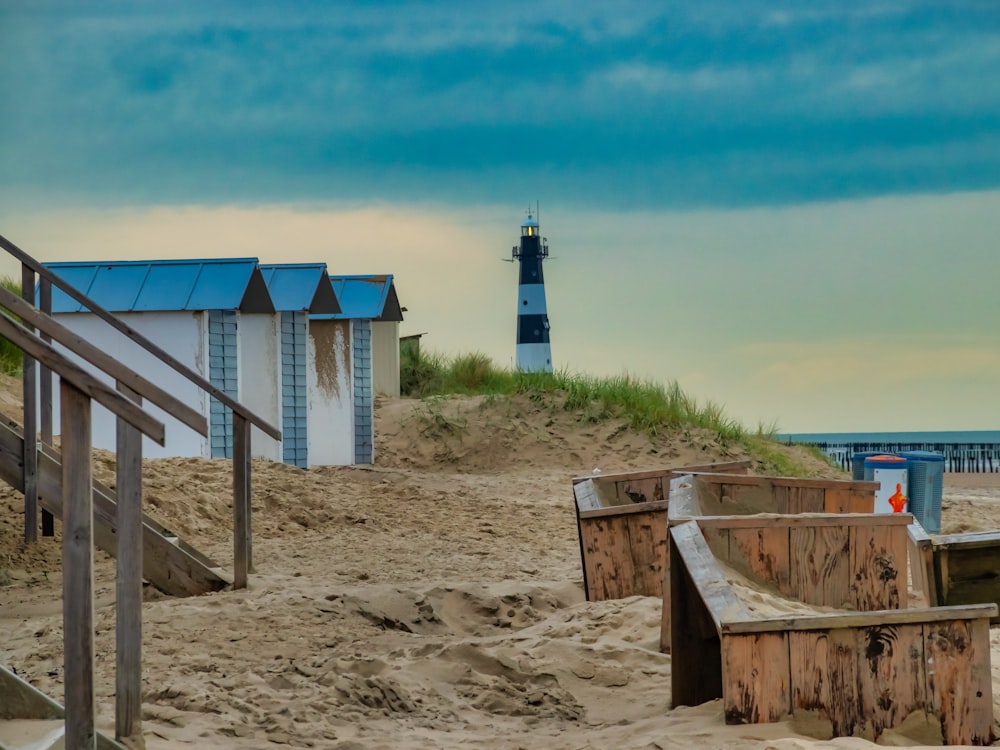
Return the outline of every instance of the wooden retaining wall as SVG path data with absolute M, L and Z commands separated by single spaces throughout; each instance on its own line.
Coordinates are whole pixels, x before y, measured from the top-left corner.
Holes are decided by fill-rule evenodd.
M 988 745 L 992 740 L 992 683 L 990 665 L 989 619 L 997 615 L 997 605 L 881 610 L 760 619 L 749 612 L 732 589 L 696 521 L 670 527 L 670 603 L 672 611 L 672 705 L 694 705 L 722 697 L 727 723 L 760 723 L 776 721 L 796 711 L 808 711 L 829 725 L 832 736 L 861 736 L 875 741 L 887 729 L 897 727 L 912 713 L 923 713 L 939 720 L 945 744 Z
M 668 494 L 671 480 L 675 475 L 698 471 L 744 473 L 749 470 L 750 462 L 741 461 L 680 468 L 669 468 L 575 478 L 573 486 L 585 590 L 588 601 L 600 601 L 638 595 L 661 597 L 666 559 Z

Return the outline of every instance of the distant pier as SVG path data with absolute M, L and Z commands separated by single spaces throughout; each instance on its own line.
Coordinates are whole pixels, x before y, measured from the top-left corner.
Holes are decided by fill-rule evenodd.
M 826 454 L 842 468 L 848 471 L 852 470 L 852 458 L 855 453 L 873 451 L 894 454 L 909 451 L 934 451 L 944 455 L 945 471 L 955 473 L 1000 473 L 1000 443 L 946 443 L 924 442 L 827 442 L 795 441 L 801 444 L 814 445 Z

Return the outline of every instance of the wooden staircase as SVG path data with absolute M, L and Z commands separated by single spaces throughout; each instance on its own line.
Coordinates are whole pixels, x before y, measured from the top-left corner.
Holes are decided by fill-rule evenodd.
M 232 583 L 231 576 L 216 563 L 154 520 L 143 514 L 142 542 L 143 546 L 142 576 L 163 593 L 175 596 L 197 595 L 219 590 Z M 37 462 L 38 505 L 57 518 L 62 518 L 62 464 L 59 452 L 48 446 L 40 446 Z M 117 499 L 114 490 L 95 480 L 93 484 L 94 526 L 94 542 L 97 547 L 113 557 L 117 556 L 118 542 L 116 521 Z M 23 433 L 19 425 L 9 421 L 0 425 L 0 478 L 22 493 L 24 489 L 23 456 Z
M 0 750 L 61 750 L 65 747 L 64 728 L 65 711 L 62 706 L 4 667 L 0 666 Z M 120 744 L 99 733 L 95 736 L 97 750 L 125 750 Z

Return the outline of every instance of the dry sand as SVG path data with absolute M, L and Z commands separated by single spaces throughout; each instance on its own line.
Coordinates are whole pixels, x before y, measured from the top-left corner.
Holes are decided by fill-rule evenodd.
M 760 726 L 725 726 L 720 702 L 670 711 L 670 657 L 658 652 L 660 600 L 640 597 L 600 603 L 585 603 L 570 479 L 582 473 L 680 465 L 744 457 L 697 432 L 649 438 L 615 424 L 596 424 L 531 400 L 458 399 L 439 402 L 389 401 L 378 405 L 377 464 L 369 468 L 331 468 L 308 471 L 265 462 L 253 462 L 255 573 L 249 590 L 175 600 L 149 590 L 144 612 L 144 728 L 147 748 L 419 748 L 773 748 L 782 750 L 871 747 L 859 739 L 815 740 L 792 721 Z M 0 566 L 8 578 L 0 588 L 0 660 L 59 700 L 62 688 L 59 537 L 26 549 L 20 541 L 19 494 L 3 489 L 0 493 Z M 146 462 L 146 511 L 227 567 L 231 565 L 230 470 L 226 461 L 175 459 Z M 1000 528 L 1000 476 L 946 476 L 945 530 Z M 113 561 L 97 553 L 97 695 L 102 729 L 113 727 L 114 652 Z M 1000 632 L 993 631 L 994 695 L 1000 700 Z M 98 454 L 94 471 L 113 482 L 110 455 Z

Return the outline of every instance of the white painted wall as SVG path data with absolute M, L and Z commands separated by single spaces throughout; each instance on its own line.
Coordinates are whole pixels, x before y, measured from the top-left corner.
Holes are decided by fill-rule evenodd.
M 351 347 L 350 322 L 334 320 L 311 320 L 309 326 L 307 350 L 308 420 L 307 421 L 309 466 L 352 465 L 354 457 L 353 412 L 353 396 L 351 382 Z
M 250 410 L 280 429 L 280 332 L 277 314 L 244 314 L 239 315 L 239 380 L 240 402 Z M 253 457 L 281 461 L 281 444 L 254 426 L 251 430 L 251 452 Z
M 399 322 L 395 321 L 372 321 L 372 351 L 373 385 L 376 394 L 397 398 L 400 396 Z
M 201 389 L 118 332 L 98 317 L 88 313 L 68 313 L 56 315 L 57 320 L 88 341 L 201 413 L 208 419 L 208 397 Z M 121 313 L 118 317 L 155 343 L 176 359 L 198 373 L 203 373 L 207 344 L 207 317 L 204 312 L 165 312 Z M 147 411 L 165 423 L 166 446 L 162 447 L 147 438 L 143 438 L 143 456 L 153 458 L 178 456 L 185 457 L 209 457 L 209 441 L 152 404 L 146 404 Z M 115 451 L 116 417 L 94 401 L 92 413 L 93 447 Z M 54 378 L 53 433 L 60 435 L 58 378 Z M 57 347 L 106 382 L 111 381 L 93 367 L 61 348 Z

